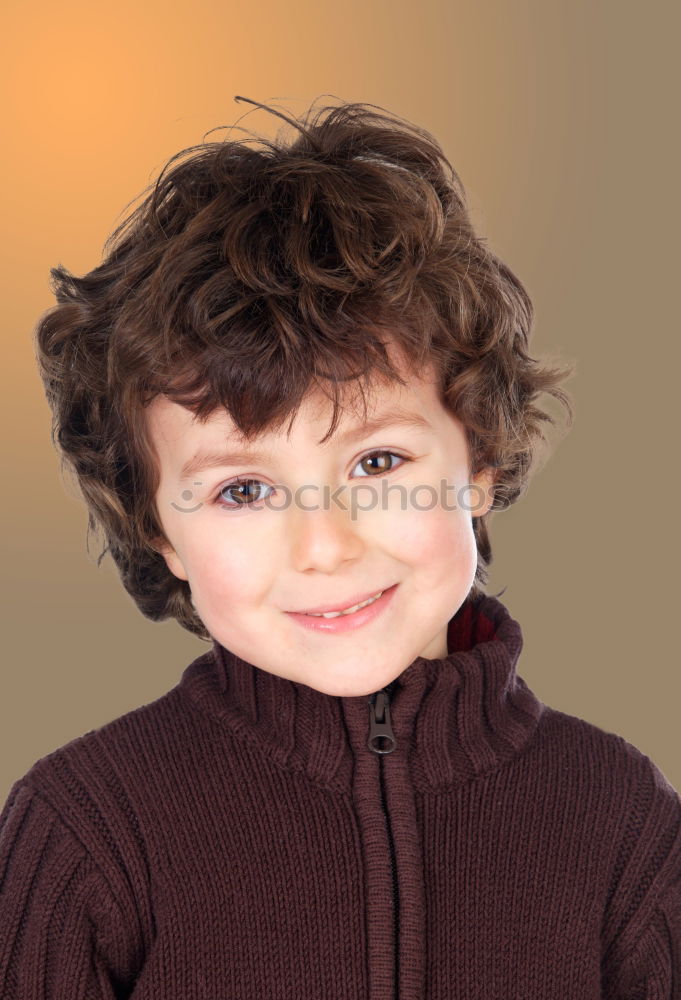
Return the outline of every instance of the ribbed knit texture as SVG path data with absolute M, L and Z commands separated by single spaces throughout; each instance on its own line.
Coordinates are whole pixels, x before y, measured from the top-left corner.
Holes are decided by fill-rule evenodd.
M 370 698 L 329 696 L 244 662 L 217 643 L 187 667 L 179 683 L 166 695 L 74 740 L 40 760 L 14 784 L 0 817 L 0 998 L 6 1000 L 390 1000 L 681 1000 L 681 798 L 652 761 L 623 738 L 542 704 L 516 672 L 522 645 L 520 626 L 496 597 L 484 596 L 465 603 L 449 624 L 447 658 L 415 660 L 387 690 L 396 749 L 384 755 L 369 748 Z

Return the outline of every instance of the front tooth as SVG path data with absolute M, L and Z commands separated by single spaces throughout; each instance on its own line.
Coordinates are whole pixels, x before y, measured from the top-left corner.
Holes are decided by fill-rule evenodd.
M 383 594 L 380 591 L 378 594 L 370 598 L 366 601 L 340 612 L 331 612 L 313 615 L 314 616 L 329 618 L 337 617 L 343 615 L 347 615 L 353 613 L 361 608 L 366 606 L 379 598 Z

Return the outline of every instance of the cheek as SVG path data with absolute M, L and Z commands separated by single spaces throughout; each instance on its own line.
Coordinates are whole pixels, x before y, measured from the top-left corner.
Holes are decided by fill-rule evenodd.
M 398 524 L 393 524 L 394 534 L 393 542 L 406 562 L 449 568 L 450 573 L 456 563 L 467 563 L 476 558 L 475 538 L 470 515 L 460 509 L 448 511 L 438 504 L 430 510 L 413 510 L 403 513 Z
M 272 564 L 266 553 L 247 532 L 230 532 L 229 539 L 218 542 L 214 532 L 209 542 L 192 550 L 188 571 L 190 587 L 195 601 L 209 606 L 227 601 L 231 604 L 249 601 L 261 594 L 268 584 L 268 567 Z

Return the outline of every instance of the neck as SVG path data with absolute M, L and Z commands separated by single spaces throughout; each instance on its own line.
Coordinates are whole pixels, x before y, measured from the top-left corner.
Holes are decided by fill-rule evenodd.
M 419 788 L 441 788 L 459 784 L 498 767 L 524 749 L 535 730 L 544 707 L 515 671 L 523 644 L 520 626 L 496 597 L 483 595 L 467 599 L 447 626 L 448 653 L 445 657 L 429 659 L 419 656 L 383 690 L 381 701 L 387 701 L 394 744 L 392 753 L 408 754 L 414 785 Z M 241 659 L 214 640 L 212 649 L 193 662 L 184 673 L 180 687 L 202 709 L 228 726 L 232 734 L 282 767 L 307 774 L 308 778 L 340 790 L 350 788 L 355 756 L 373 753 L 368 744 L 377 695 L 340 697 L 324 694 L 306 685 L 270 673 Z

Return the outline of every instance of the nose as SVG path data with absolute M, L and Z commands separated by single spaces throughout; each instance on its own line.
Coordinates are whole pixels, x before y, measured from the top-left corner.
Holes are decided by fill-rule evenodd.
M 331 500 L 325 504 L 320 494 L 311 501 L 307 500 L 305 507 L 294 504 L 290 525 L 291 562 L 295 569 L 300 572 L 312 569 L 330 574 L 343 562 L 356 559 L 364 552 L 365 544 L 357 528 L 357 522 L 352 520 L 350 510 L 344 510 Z

